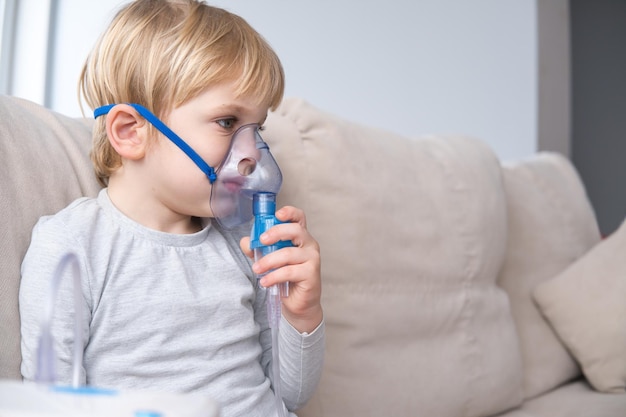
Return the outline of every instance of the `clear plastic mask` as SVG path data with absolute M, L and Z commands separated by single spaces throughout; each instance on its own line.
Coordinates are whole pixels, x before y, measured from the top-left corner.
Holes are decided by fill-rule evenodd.
M 259 132 L 259 126 L 255 124 L 241 126 L 232 137 L 230 150 L 222 164 L 217 168 L 217 179 L 213 182 L 210 203 L 214 216 L 223 227 L 231 228 L 249 221 L 253 218 L 253 195 L 262 192 L 277 194 L 282 184 L 282 175 L 278 165 L 272 155 L 267 144 L 263 140 Z

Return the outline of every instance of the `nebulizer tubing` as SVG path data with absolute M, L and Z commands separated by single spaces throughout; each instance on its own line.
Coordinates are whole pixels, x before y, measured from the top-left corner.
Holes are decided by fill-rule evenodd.
M 279 241 L 271 245 L 263 245 L 260 241 L 260 236 L 267 230 L 277 224 L 282 223 L 275 217 L 276 201 L 276 194 L 269 192 L 258 192 L 253 195 L 253 205 L 254 221 L 251 232 L 251 248 L 254 252 L 255 261 L 281 248 L 291 246 L 291 241 Z M 273 385 L 277 409 L 279 416 L 285 416 L 281 388 L 279 350 L 279 327 L 282 314 L 282 304 L 281 297 L 288 297 L 289 283 L 276 284 L 267 288 L 266 302 L 268 318 L 272 339 L 272 361 Z M 268 273 L 257 275 L 259 280 Z
M 56 355 L 54 349 L 54 343 L 51 330 L 58 290 L 66 267 L 71 263 L 73 280 L 74 316 L 74 334 L 72 366 L 72 387 L 77 389 L 80 385 L 80 379 L 83 357 L 83 331 L 82 327 L 83 319 L 83 306 L 82 291 L 80 279 L 80 269 L 76 255 L 70 252 L 64 255 L 56 268 L 50 284 L 49 296 L 40 327 L 40 333 L 37 351 L 37 367 L 35 381 L 41 383 L 52 384 L 56 383 Z

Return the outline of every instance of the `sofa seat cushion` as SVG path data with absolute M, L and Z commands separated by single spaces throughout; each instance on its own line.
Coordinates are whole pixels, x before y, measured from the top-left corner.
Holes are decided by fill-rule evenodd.
M 626 221 L 618 230 L 597 245 L 588 253 L 557 276 L 543 283 L 536 288 L 534 294 L 541 311 L 548 320 L 560 338 L 581 366 L 584 374 L 593 387 L 600 391 L 614 393 L 624 393 L 626 386 Z
M 309 229 L 321 245 L 322 257 L 323 303 L 327 328 L 327 351 L 322 380 L 314 398 L 298 414 L 302 416 L 444 416 L 448 415 L 487 416 L 521 403 L 521 357 L 506 293 L 496 285 L 496 277 L 502 263 L 506 244 L 506 209 L 499 161 L 482 142 L 462 137 L 427 137 L 410 139 L 331 116 L 300 100 L 287 100 L 268 120 L 265 136 L 284 173 L 284 185 L 278 202 L 304 208 Z
M 593 390 L 585 380 L 577 380 L 555 389 L 526 402 L 520 408 L 498 416 L 500 417 L 618 417 L 626 415 L 626 395 L 621 395 L 602 393 Z

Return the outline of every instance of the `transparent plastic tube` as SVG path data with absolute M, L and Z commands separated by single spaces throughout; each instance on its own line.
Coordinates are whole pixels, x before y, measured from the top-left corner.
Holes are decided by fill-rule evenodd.
M 273 385 L 278 415 L 282 417 L 286 416 L 282 397 L 280 371 L 279 348 L 279 327 L 282 313 L 281 312 L 282 306 L 281 297 L 288 297 L 288 282 L 281 285 L 274 285 L 268 288 L 266 298 L 268 319 L 272 338 L 272 361 Z M 280 241 L 272 245 L 265 245 L 261 244 L 260 239 L 261 234 L 276 224 L 282 223 L 275 216 L 276 203 L 275 202 L 276 195 L 272 193 L 263 192 L 254 194 L 253 201 L 254 222 L 251 233 L 251 247 L 254 251 L 255 261 L 283 247 L 292 246 L 291 241 Z M 260 279 L 266 274 L 261 274 L 256 277 Z
M 74 340 L 72 364 L 72 386 L 77 389 L 80 385 L 80 374 L 83 358 L 83 343 L 82 336 L 83 308 L 79 266 L 76 254 L 68 253 L 63 256 L 56 269 L 52 278 L 48 301 L 40 327 L 40 333 L 37 351 L 37 367 L 35 380 L 41 383 L 54 384 L 56 380 L 56 355 L 54 349 L 54 344 L 51 331 L 54 314 L 54 309 L 61 278 L 69 262 L 72 267 L 74 307 L 75 314 L 74 319 Z
M 270 322 L 272 341 L 272 370 L 274 378 L 274 390 L 276 406 L 279 417 L 286 417 L 282 397 L 282 384 L 280 374 L 279 343 L 279 325 L 281 313 L 281 308 L 280 293 L 276 285 L 268 288 L 268 298 L 267 302 L 268 306 L 268 316 L 271 315 Z

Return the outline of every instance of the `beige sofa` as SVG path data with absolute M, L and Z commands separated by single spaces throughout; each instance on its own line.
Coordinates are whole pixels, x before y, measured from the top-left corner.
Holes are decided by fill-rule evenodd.
M 282 168 L 285 180 L 279 203 L 296 205 L 306 210 L 309 228 L 322 247 L 323 301 L 327 326 L 327 354 L 318 393 L 298 415 L 311 416 L 540 417 L 626 417 L 626 225 L 602 241 L 582 182 L 567 158 L 545 152 L 515 162 L 501 163 L 484 143 L 467 137 L 426 136 L 412 139 L 353 123 L 316 109 L 300 99 L 288 99 L 268 120 L 265 136 Z M 19 321 L 17 306 L 20 262 L 29 242 L 30 230 L 39 216 L 57 211 L 79 195 L 95 195 L 98 189 L 87 155 L 90 144 L 89 121 L 70 119 L 18 98 L 0 97 L 0 232 L 0 378 L 19 378 Z

